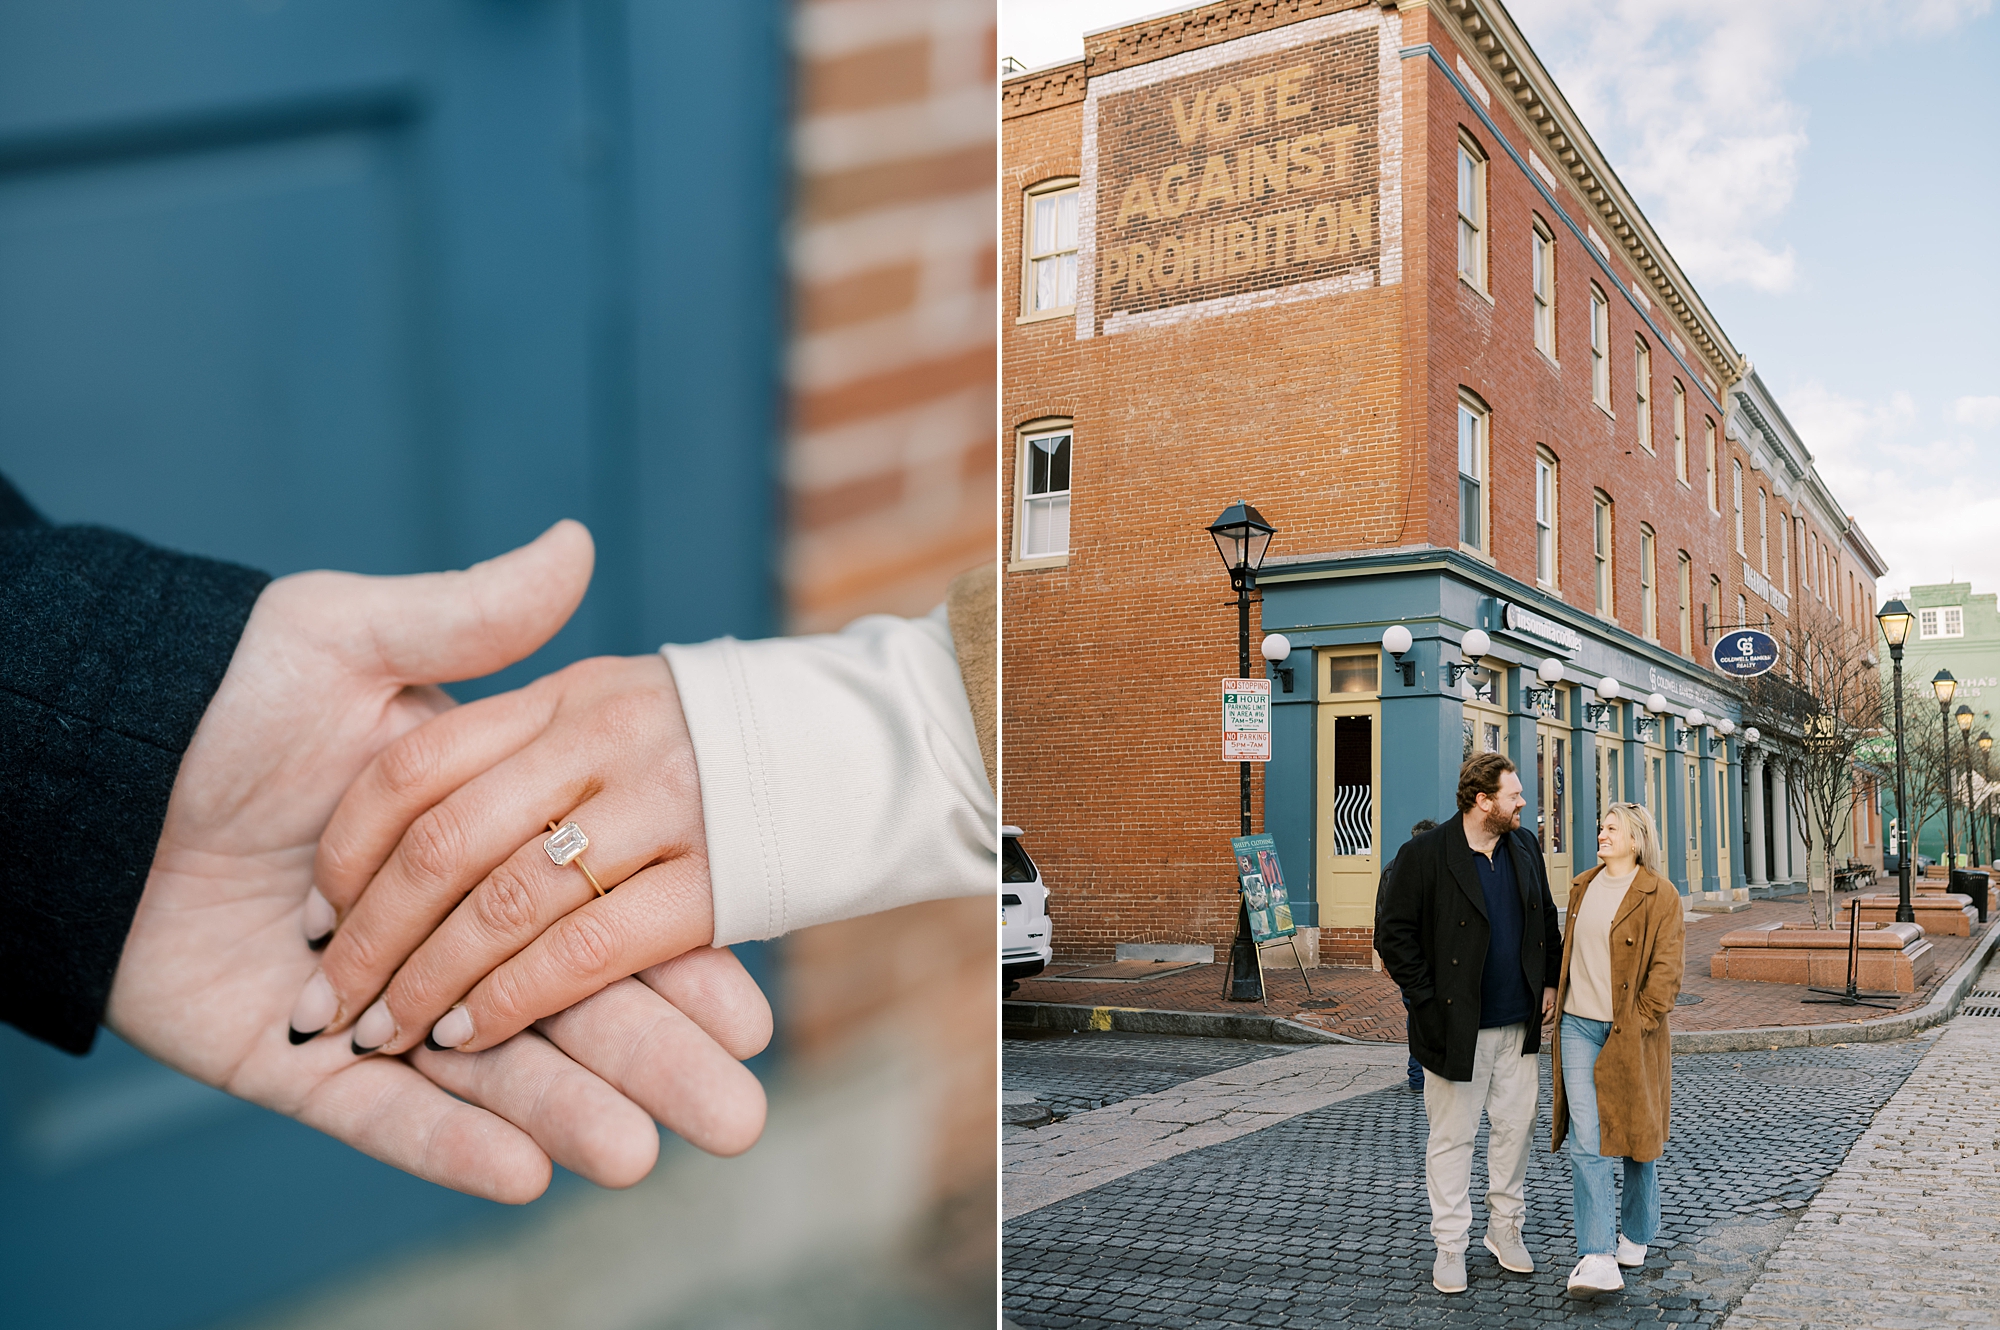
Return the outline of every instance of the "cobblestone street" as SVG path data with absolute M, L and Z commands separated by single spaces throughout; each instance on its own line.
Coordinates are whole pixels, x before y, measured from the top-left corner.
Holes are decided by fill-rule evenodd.
M 1004 1043 L 1003 1073 L 1010 1095 L 1105 1103 L 1033 1131 L 1010 1127 L 1004 1147 L 1003 1308 L 1020 1327 L 1440 1325 L 1718 1325 L 1741 1300 L 1876 1116 L 1941 1037 L 1934 1031 L 1901 1042 L 1677 1056 L 1673 1137 L 1662 1165 L 1662 1232 L 1644 1269 L 1628 1272 L 1626 1292 L 1594 1303 L 1569 1300 L 1562 1283 L 1574 1260 L 1567 1165 L 1542 1148 L 1530 1158 L 1527 1239 L 1540 1268 L 1527 1277 L 1502 1271 L 1476 1240 L 1484 1215 L 1478 1199 L 1466 1294 L 1447 1297 L 1429 1287 L 1431 1248 L 1422 1173 L 1425 1126 L 1421 1100 L 1401 1085 L 1402 1046 L 1320 1046 L 1296 1052 L 1249 1044 L 1102 1033 Z M 1247 1120 L 1264 1085 L 1285 1087 L 1290 1109 Z M 1798 1325 L 1812 1318 L 1786 1311 L 1740 1325 Z M 1549 1101 L 1545 1056 L 1538 1136 L 1547 1140 Z M 1474 1159 L 1474 1198 L 1483 1196 L 1484 1150 Z M 1191 1074 L 1176 1086 L 1159 1083 L 1173 1066 Z M 1844 1260 L 1816 1248 L 1798 1259 Z

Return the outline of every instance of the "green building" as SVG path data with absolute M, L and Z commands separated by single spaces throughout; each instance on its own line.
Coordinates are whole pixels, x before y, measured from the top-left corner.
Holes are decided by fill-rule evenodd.
M 1966 704 L 1974 713 L 1972 736 L 1988 730 L 2000 739 L 1994 713 L 2000 706 L 2000 600 L 1994 593 L 1974 595 L 1970 582 L 1914 585 L 1900 596 L 1917 618 L 1904 648 L 1905 685 L 1925 685 L 1940 668 L 1949 669 L 1958 682 L 1950 710 Z M 1918 852 L 1941 860 L 1944 852 L 1945 819 L 1936 814 L 1921 827 Z M 1905 727 L 1941 724 L 1934 706 L 1906 710 Z M 1982 819 L 1980 848 L 1988 862 L 1996 857 Z M 1893 791 L 1885 798 L 1884 821 L 1894 818 Z M 1975 745 L 1971 753 L 1975 771 L 1981 770 L 1981 755 Z M 1957 827 L 1961 850 L 1965 849 L 1965 827 Z M 1960 744 L 1954 724 L 1954 744 Z M 1887 650 L 1880 652 L 1886 666 Z

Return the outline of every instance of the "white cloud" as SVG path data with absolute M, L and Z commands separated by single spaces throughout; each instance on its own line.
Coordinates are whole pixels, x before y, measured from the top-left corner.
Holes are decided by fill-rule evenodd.
M 1984 429 L 2000 428 L 2000 396 L 1961 396 L 1954 402 L 1953 419 L 1958 423 Z
M 1756 0 L 1513 0 L 1510 10 L 1668 246 L 1698 284 L 1741 284 L 1766 293 L 1787 291 L 1799 277 L 1794 251 L 1769 233 L 1791 203 L 1808 137 L 1807 113 L 1786 95 L 1785 82 L 1804 59 L 1888 36 L 1931 37 L 1987 10 L 1992 0 Z
M 1970 580 L 1980 592 L 2000 591 L 2000 550 L 1990 536 L 2000 525 L 2000 492 L 1970 481 L 1990 473 L 1996 449 L 1925 415 L 1908 393 L 1897 391 L 1872 400 L 1848 397 L 1814 380 L 1791 387 L 1781 397 L 1786 413 L 1813 454 L 1821 477 L 1891 567 L 1882 587 Z M 2000 423 L 2000 398 L 1959 398 L 1953 421 L 1967 424 L 1965 403 L 1993 403 L 1993 419 Z

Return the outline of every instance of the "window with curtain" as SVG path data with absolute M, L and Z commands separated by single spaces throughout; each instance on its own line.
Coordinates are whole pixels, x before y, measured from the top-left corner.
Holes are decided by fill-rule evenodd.
M 1650 349 L 1642 337 L 1635 340 L 1634 359 L 1635 370 L 1634 381 L 1636 436 L 1640 446 L 1650 453 L 1654 450 L 1651 432 L 1650 403 Z
M 1457 201 L 1459 225 L 1459 274 L 1481 292 L 1486 289 L 1486 159 L 1474 143 L 1462 137 L 1459 144 Z
M 1463 546 L 1482 553 L 1486 552 L 1486 524 L 1484 511 L 1488 416 L 1482 408 L 1462 398 L 1459 407 L 1459 453 L 1460 541 Z
M 1593 401 L 1607 412 L 1611 410 L 1609 374 L 1608 302 L 1603 292 L 1593 283 L 1591 287 L 1590 323 L 1591 375 Z
M 1538 584 L 1552 588 L 1557 583 L 1557 522 L 1558 516 L 1557 463 L 1553 455 L 1544 450 L 1538 450 L 1536 461 L 1535 503 L 1536 555 L 1536 575 Z
M 1073 309 L 1076 300 L 1079 202 L 1080 190 L 1073 181 L 1035 187 L 1026 194 L 1026 243 L 1023 315 L 1056 314 Z
M 1655 575 L 1656 552 L 1656 537 L 1652 526 L 1642 523 L 1640 529 L 1641 630 L 1644 637 L 1656 641 L 1658 636 Z
M 1552 360 L 1557 358 L 1556 327 L 1556 249 L 1553 235 L 1538 218 L 1534 223 L 1532 239 L 1534 318 L 1534 337 L 1536 347 Z
M 1024 434 L 1019 545 L 1021 559 L 1045 558 L 1068 554 L 1073 431 L 1066 427 Z
M 1595 571 L 1594 584 L 1596 613 L 1607 618 L 1614 617 L 1613 600 L 1613 506 L 1610 497 L 1599 490 L 1594 497 L 1594 557 Z

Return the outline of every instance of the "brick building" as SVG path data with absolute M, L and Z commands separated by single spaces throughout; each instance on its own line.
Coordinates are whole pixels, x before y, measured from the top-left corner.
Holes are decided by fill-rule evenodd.
M 1328 962 L 1365 963 L 1378 873 L 1416 820 L 1449 812 L 1459 763 L 1473 750 L 1503 748 L 1519 763 L 1560 902 L 1572 874 L 1592 864 L 1599 802 L 1640 798 L 1657 812 L 1676 884 L 1716 905 L 1790 884 L 1767 871 L 1785 827 L 1758 826 L 1767 854 L 1748 856 L 1747 792 L 1739 691 L 1709 665 L 1708 644 L 1721 625 L 1765 622 L 1782 638 L 1801 613 L 1799 589 L 1858 629 L 1872 611 L 1880 561 L 1827 493 L 1773 403 L 1636 207 L 1503 9 L 1489 0 L 1232 0 L 1090 35 L 1082 61 L 1009 79 L 1002 88 L 1003 374 L 1006 818 L 1022 825 L 1054 891 L 1056 946 L 1076 958 L 1221 942 L 1234 931 L 1235 768 L 1219 759 L 1217 683 L 1237 666 L 1232 596 L 1204 528 L 1232 500 L 1249 500 L 1279 529 L 1261 576 L 1257 632 L 1289 636 L 1273 710 L 1274 752 L 1255 789 L 1261 826 L 1276 835 L 1307 936 Z M 1477 627 L 1493 645 L 1469 673 L 1460 643 Z M 1399 661 L 1380 646 L 1397 623 L 1414 637 Z

